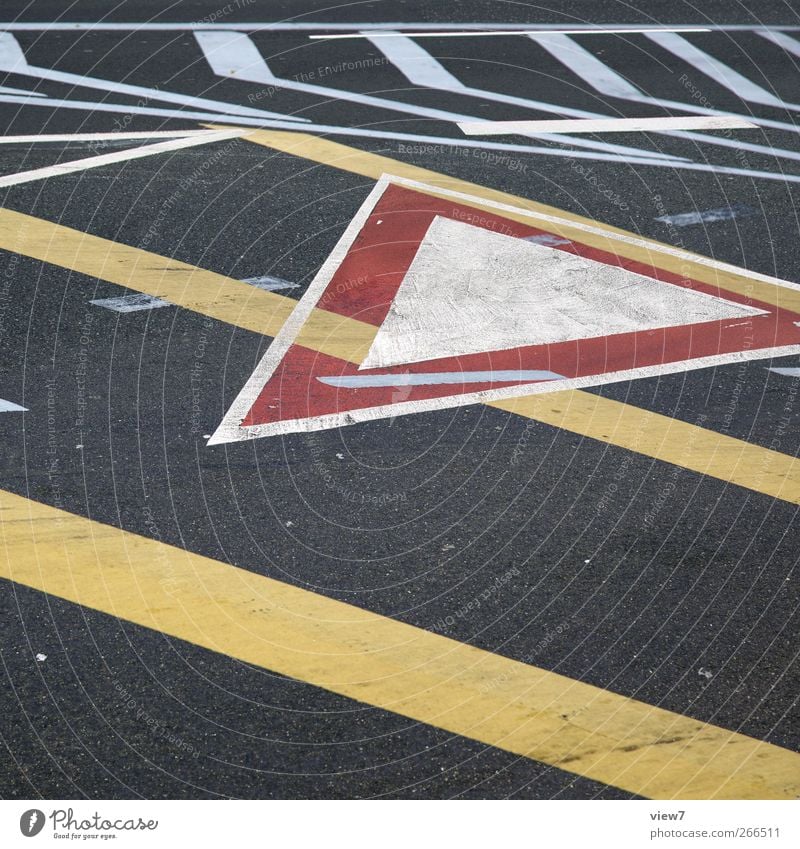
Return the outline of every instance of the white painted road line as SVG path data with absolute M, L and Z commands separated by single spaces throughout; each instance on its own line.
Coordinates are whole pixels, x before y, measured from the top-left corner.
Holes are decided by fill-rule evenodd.
M 162 153 L 239 137 L 243 134 L 241 130 L 212 131 L 203 135 L 196 135 L 185 138 L 180 138 L 134 148 L 80 159 L 0 177 L 0 188 L 104 166 L 110 164 L 146 157 Z
M 364 375 L 329 377 L 318 377 L 317 380 L 331 386 L 356 389 L 361 388 L 454 384 L 558 380 L 563 378 L 563 375 L 544 370 L 497 370 L 487 371 L 433 373 Z
M 125 105 L 103 102 L 45 99 L 33 101 L 16 96 L 0 94 L 0 103 L 10 103 L 58 108 L 131 114 L 151 115 L 163 118 L 170 117 L 189 118 L 214 124 L 224 123 L 241 127 L 250 127 L 312 132 L 351 137 L 361 137 L 408 141 L 414 144 L 474 148 L 485 160 L 484 150 L 525 153 L 573 159 L 586 159 L 646 165 L 670 166 L 724 173 L 729 173 L 800 182 L 800 178 L 791 175 L 722 168 L 688 162 L 681 158 L 641 158 L 596 152 L 464 139 L 332 125 L 308 124 L 299 125 L 291 120 L 268 120 L 228 115 Z M 503 157 L 494 161 L 509 161 Z
M 575 41 L 564 34 L 548 33 L 548 34 L 530 35 L 531 39 L 576 75 L 602 94 L 612 97 L 632 98 L 642 94 L 636 87 L 620 74 L 611 68 Z
M 30 65 L 16 39 L 11 33 L 0 31 L 0 71 L 30 76 L 83 88 L 99 89 L 107 95 L 111 93 L 128 95 L 142 99 L 147 103 L 151 101 L 160 101 L 198 109 L 206 109 L 218 114 L 251 117 L 274 117 L 306 123 L 308 119 L 300 118 L 215 100 L 172 92 L 159 88 L 151 88 Z
M 461 82 L 417 43 L 407 38 L 373 39 L 368 31 L 366 36 L 412 83 L 455 93 L 555 114 L 560 117 L 606 119 L 613 116 L 467 86 Z M 534 38 L 533 41 L 543 47 L 570 70 L 602 94 L 634 101 L 648 101 L 646 97 L 629 82 L 568 36 L 548 35 Z M 746 142 L 741 139 L 676 130 L 662 131 L 667 135 L 715 146 L 751 151 L 760 155 L 800 160 L 800 152 Z M 541 134 L 540 138 L 583 147 L 588 143 L 571 136 L 567 139 L 553 134 Z M 728 113 L 724 116 L 748 122 L 747 117 Z M 618 152 L 626 150 L 611 144 L 608 149 Z M 627 148 L 639 155 L 647 155 L 646 151 Z M 697 111 L 686 105 L 677 111 Z M 648 159 L 666 155 L 649 153 Z M 722 114 L 707 110 L 712 117 L 718 117 Z M 785 129 L 796 129 L 786 124 Z
M 121 313 L 128 313 L 165 307 L 174 306 L 174 304 L 151 295 L 139 293 L 130 295 L 108 298 L 91 300 L 90 304 Z
M 298 91 L 326 98 L 347 101 L 450 123 L 478 120 L 473 116 L 394 100 L 275 76 L 255 44 L 248 35 L 241 33 L 196 32 L 195 37 L 213 71 L 217 75 L 273 87 Z M 391 42 L 391 47 L 380 47 L 391 61 L 416 84 L 464 93 L 463 87 L 427 53 L 406 38 L 402 43 Z M 665 155 L 596 141 L 560 139 L 573 145 L 609 153 L 618 153 L 630 158 L 659 159 L 674 159 Z
M 626 78 L 601 60 L 572 38 L 562 35 L 549 34 L 532 37 L 533 41 L 589 86 L 606 97 L 619 98 L 635 102 L 657 104 L 669 109 L 704 114 L 714 117 L 721 115 L 732 118 L 737 118 L 749 124 L 762 125 L 763 121 L 754 117 L 751 121 L 745 116 L 694 108 L 692 104 L 681 104 L 674 102 L 662 101 L 646 96 Z M 747 150 L 760 155 L 796 160 L 800 160 L 800 152 L 747 142 L 740 138 L 729 138 L 679 130 L 670 130 L 667 135 L 714 146 L 732 148 L 738 151 Z M 796 128 L 791 125 L 784 125 L 784 129 L 794 132 Z
M 28 410 L 26 408 L 14 403 L 0 398 L 0 413 L 5 412 L 23 412 Z
M 379 37 L 404 37 L 419 38 L 434 37 L 438 38 L 449 37 L 522 36 L 536 36 L 543 32 L 567 35 L 603 35 L 636 34 L 651 32 L 681 32 L 692 33 L 711 32 L 709 28 L 651 28 L 598 28 L 541 30 L 541 29 L 469 30 L 465 28 L 460 31 L 445 30 L 433 31 L 373 32 L 373 35 Z M 362 32 L 327 35 L 310 35 L 309 39 L 322 40 L 336 40 L 362 37 Z M 384 25 L 388 30 L 391 25 Z
M 740 99 L 768 106 L 786 109 L 799 108 L 785 102 L 774 94 L 766 90 L 719 60 L 699 48 L 676 33 L 664 32 L 651 32 L 646 34 L 647 38 L 674 55 L 695 67 L 698 71 L 732 92 Z
M 424 87 L 527 108 L 537 111 L 549 111 L 562 116 L 566 115 L 577 118 L 598 118 L 598 114 L 519 97 L 467 86 L 446 69 L 439 61 L 413 40 L 396 33 L 398 37 L 388 40 L 375 38 L 371 32 L 364 35 L 412 84 Z M 591 140 L 570 138 L 554 138 L 549 134 L 522 133 L 529 136 L 572 146 L 595 149 L 634 157 L 666 159 L 678 158 L 663 153 Z M 452 119 L 458 121 L 459 116 L 453 114 Z
M 679 116 L 674 117 L 607 119 L 577 119 L 555 120 L 511 121 L 460 122 L 458 126 L 467 135 L 494 135 L 544 133 L 658 132 L 664 130 L 712 130 L 738 128 L 745 129 L 757 129 L 757 125 L 743 119 L 730 117 Z
M 0 144 L 63 142 L 74 142 L 116 140 L 131 140 L 155 138 L 184 138 L 194 136 L 201 136 L 216 132 L 212 130 L 184 130 L 180 131 L 121 132 L 91 133 L 57 134 L 23 135 L 0 136 Z M 0 92 L 10 90 L 0 87 Z
M 368 22 L 356 23 L 295 21 L 270 23 L 216 22 L 195 21 L 163 23 L 151 22 L 72 22 L 58 21 L 36 22 L 0 22 L 0 30 L 33 32 L 46 31 L 82 32 L 91 30 L 125 32 L 133 31 L 152 32 L 168 32 L 202 30 L 215 31 L 278 32 L 328 31 L 335 32 L 358 30 L 407 30 L 417 32 L 438 32 L 447 24 L 424 22 Z M 712 32 L 759 32 L 771 30 L 800 31 L 800 25 L 792 24 L 765 25 L 761 24 L 722 24 L 708 23 L 702 30 Z M 459 32 L 510 30 L 516 25 L 512 22 L 499 23 L 458 23 Z M 639 31 L 666 30 L 677 32 L 697 31 L 697 29 L 678 24 L 666 24 Z M 571 24 L 571 30 L 578 34 L 597 30 L 597 24 Z M 564 32 L 563 24 L 544 24 L 536 24 L 537 30 L 552 32 Z M 601 32 L 620 32 L 630 26 L 625 23 L 609 24 Z
M 790 54 L 796 57 L 800 57 L 800 42 L 780 31 L 765 30 L 757 32 L 758 35 L 780 47 Z

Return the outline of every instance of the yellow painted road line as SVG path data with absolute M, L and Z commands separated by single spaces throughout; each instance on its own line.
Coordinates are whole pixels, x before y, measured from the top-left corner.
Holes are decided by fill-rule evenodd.
M 0 248 L 158 297 L 193 311 L 257 333 L 274 337 L 297 304 L 294 300 L 188 264 L 10 210 L 0 208 Z M 798 460 L 706 429 L 576 390 L 495 402 L 491 406 L 545 422 L 569 431 L 668 462 L 783 500 L 800 504 L 800 464 Z M 378 329 L 371 325 L 316 309 L 298 340 L 307 347 L 352 362 L 361 363 Z
M 568 391 L 507 399 L 489 403 L 494 407 L 576 433 L 789 502 L 800 504 L 800 461 L 796 458 L 672 418 L 626 404 L 578 391 Z
M 800 754 L 470 646 L 374 613 L 0 490 L 0 575 L 21 584 L 365 703 L 634 793 L 655 798 L 797 798 L 800 794 Z
M 0 248 L 161 298 L 184 308 L 263 335 L 275 336 L 297 304 L 294 300 L 183 262 L 76 230 L 12 210 L 0 209 Z M 304 343 L 322 352 L 337 356 L 342 344 L 352 347 L 349 341 L 354 333 L 363 335 L 362 322 L 353 328 L 351 319 L 317 310 L 304 335 Z
M 557 219 L 567 223 L 545 227 L 566 238 L 577 240 L 587 245 L 703 282 L 721 289 L 795 311 L 800 313 L 800 290 L 770 283 L 766 276 L 755 273 L 741 273 L 733 267 L 722 268 L 722 262 L 712 266 L 703 263 L 708 259 L 650 239 L 644 238 L 618 228 L 528 199 L 516 196 L 380 155 L 367 152 L 306 133 L 265 130 L 248 131 L 244 128 L 208 124 L 215 129 L 243 129 L 242 139 L 278 151 L 377 180 L 385 173 L 421 182 L 442 189 L 464 193 L 490 202 L 505 204 Z M 531 217 L 505 210 L 499 213 L 512 220 L 531 225 Z M 497 214 L 497 209 L 469 200 L 463 203 Z M 610 233 L 623 239 L 611 238 Z

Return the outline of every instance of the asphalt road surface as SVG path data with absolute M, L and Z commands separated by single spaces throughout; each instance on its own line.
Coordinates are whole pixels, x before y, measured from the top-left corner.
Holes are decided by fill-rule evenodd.
M 0 795 L 5 798 L 796 798 L 799 795 L 797 507 L 800 504 L 800 7 L 796 4 L 549 2 L 546 7 L 491 2 L 3 2 L 0 10 Z M 722 130 L 465 136 L 458 122 L 737 115 L 754 126 Z M 534 338 L 521 336 L 527 259 L 572 264 L 547 283 L 553 305 L 527 332 L 547 338 L 527 361 Z M 378 327 L 406 356 L 367 374 L 394 372 L 396 383 L 370 388 L 332 387 L 319 376 L 354 378 Z M 423 185 L 389 186 L 376 214 L 364 207 L 383 173 Z M 614 268 L 631 291 L 618 305 L 604 288 Z M 408 322 L 436 341 L 436 354 L 413 348 Z M 432 218 L 451 222 L 453 241 L 426 237 Z M 496 370 L 545 369 L 557 378 L 499 376 Z M 553 316 L 569 313 L 584 330 L 564 331 Z M 416 250 L 430 258 L 401 283 Z M 632 303 L 626 331 L 609 322 Z M 610 32 L 549 34 L 596 25 Z

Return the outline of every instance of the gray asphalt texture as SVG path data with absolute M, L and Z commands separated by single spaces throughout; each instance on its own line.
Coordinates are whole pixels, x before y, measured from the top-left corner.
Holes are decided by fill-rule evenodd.
M 0 334 L 0 397 L 25 405 L 30 413 L 0 415 L 0 474 L 4 489 L 263 574 L 668 709 L 797 750 L 800 740 L 796 709 L 798 608 L 796 506 L 535 422 L 478 406 L 208 449 L 202 436 L 213 431 L 271 340 L 175 307 L 121 315 L 89 305 L 91 299 L 130 294 L 118 286 L 0 252 L 0 272 L 13 280 Z M 627 798 L 631 795 L 321 690 L 8 582 L 1 582 L 0 649 L 5 677 L 0 725 L 0 796 L 7 798 L 363 798 Z M 372 187 L 366 179 L 236 140 L 186 192 L 179 184 L 215 152 L 202 147 L 1 190 L 3 206 L 240 278 L 271 274 L 302 284 L 287 295 L 298 299 Z M 741 203 L 754 215 L 678 230 L 682 247 L 757 271 L 800 282 L 796 183 L 604 162 L 589 162 L 600 186 L 613 187 L 627 208 L 612 204 L 565 159 L 517 154 L 522 171 L 443 148 L 410 154 L 396 142 L 336 137 L 343 143 L 550 204 L 666 242 L 676 242 L 657 216 Z M 601 387 L 591 391 L 690 422 L 772 448 L 783 416 L 777 450 L 795 456 L 800 446 L 797 380 L 768 372 L 769 365 L 800 365 L 787 357 Z M 17 33 L 32 64 L 244 103 L 253 86 L 214 77 L 189 33 Z M 388 21 L 752 23 L 753 17 L 737 4 L 552 3 L 550 10 L 502 3 L 369 2 L 329 11 L 301 0 L 242 8 L 235 20 L 278 20 L 307 13 L 308 20 Z M 602 102 L 517 38 L 427 39 L 424 46 L 467 83 L 601 111 Z M 197 21 L 218 8 L 218 2 L 81 4 L 44 3 L 3 2 L 3 20 Z M 462 138 L 451 125 L 284 92 L 263 106 L 326 122 Z M 336 75 L 328 84 L 500 119 L 546 116 L 409 87 L 392 65 Z M 306 33 L 253 36 L 275 72 L 287 77 L 335 60 L 377 57 L 368 43 L 310 43 Z M 780 51 L 745 33 L 697 40 L 746 73 L 752 61 L 786 101 L 800 104 L 800 76 Z M 0 105 L 3 134 L 112 131 L 114 114 Z M 687 97 L 661 54 L 634 35 L 625 44 L 605 43 L 603 58 L 661 97 Z M 95 153 L 91 144 L 2 145 L 2 174 Z M 634 136 L 621 141 L 741 168 L 737 151 Z M 760 21 L 798 25 L 797 3 L 758 4 Z M 134 116 L 126 130 L 196 129 L 196 121 Z M 719 109 L 746 109 L 728 90 L 703 78 L 704 93 Z M 201 417 L 193 417 L 189 374 L 202 349 Z M 797 135 L 758 130 L 751 140 L 798 151 Z M 800 173 L 795 163 L 747 154 L 751 169 Z M 41 82 L 50 96 L 96 99 L 102 94 Z M 85 398 L 75 389 L 82 348 L 88 350 Z M 620 116 L 660 113 L 616 100 Z M 465 606 L 492 585 L 491 600 L 465 615 Z M 758 113 L 788 122 L 794 113 L 765 108 Z M 22 87 L 31 81 L 11 74 L 0 84 Z M 58 432 L 48 432 L 49 410 L 57 412 Z

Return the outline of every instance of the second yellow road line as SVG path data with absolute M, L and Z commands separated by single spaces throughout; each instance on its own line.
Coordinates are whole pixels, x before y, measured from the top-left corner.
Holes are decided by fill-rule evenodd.
M 800 754 L 446 638 L 282 582 L 106 525 L 0 490 L 0 576 L 24 585 L 371 705 L 643 796 L 665 798 L 797 798 L 800 794 Z
M 297 305 L 294 300 L 182 262 L 10 210 L 0 208 L 0 248 L 171 301 L 184 308 L 257 333 L 274 336 Z M 580 391 L 568 391 L 496 402 L 493 406 L 610 444 L 667 462 L 789 502 L 800 503 L 800 462 L 795 458 L 693 425 Z M 377 332 L 374 326 L 316 309 L 300 340 L 305 347 L 354 362 L 361 361 Z
M 637 453 L 789 502 L 800 504 L 800 460 L 781 453 L 676 419 L 585 392 L 567 391 L 490 402 L 491 406 Z

